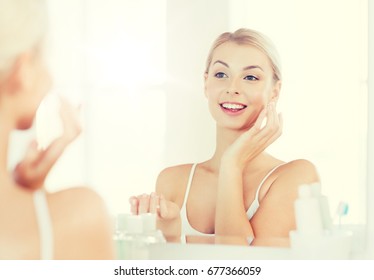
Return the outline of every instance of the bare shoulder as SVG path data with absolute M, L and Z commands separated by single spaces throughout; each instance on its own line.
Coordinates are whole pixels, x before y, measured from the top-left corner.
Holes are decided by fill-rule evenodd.
M 277 193 L 282 195 L 280 196 L 289 196 L 294 198 L 297 194 L 298 187 L 303 184 L 308 184 L 313 183 L 321 181 L 320 180 L 317 169 L 313 163 L 307 160 L 303 159 L 297 159 L 284 164 L 278 168 L 276 173 L 275 178 L 270 187 L 269 193 Z
M 184 165 L 179 165 L 168 167 L 161 171 L 157 179 L 156 188 L 156 192 L 164 195 L 168 199 L 175 202 L 178 202 L 182 199 L 183 200 L 185 190 L 187 186 L 189 175 L 193 164 L 182 164 Z
M 291 181 L 297 183 L 312 183 L 320 180 L 319 177 L 316 166 L 311 162 L 307 160 L 303 159 L 298 159 L 289 162 L 280 167 L 280 172 L 277 180 L 282 180 Z
M 251 221 L 256 236 L 287 237 L 289 233 L 289 231 L 295 229 L 294 208 L 294 202 L 298 194 L 298 187 L 303 184 L 307 184 L 317 182 L 320 180 L 315 165 L 308 160 L 300 159 L 283 164 L 274 172 L 273 177 L 270 181 L 270 185 L 260 202 L 260 207 L 254 216 Z M 282 208 L 282 212 L 278 210 Z M 273 227 L 276 223 L 277 227 Z
M 95 214 L 103 214 L 107 212 L 105 203 L 101 196 L 93 190 L 87 187 L 82 186 L 80 187 L 74 187 L 53 193 L 49 194 L 49 199 L 53 205 L 57 208 L 62 207 L 66 207 L 65 212 L 66 214 L 70 213 L 78 213 L 83 218 L 87 218 Z
M 61 259 L 110 259 L 114 257 L 114 250 L 111 237 L 113 226 L 105 203 L 101 196 L 93 190 L 87 187 L 75 187 L 47 195 L 51 211 L 56 242 L 56 258 Z

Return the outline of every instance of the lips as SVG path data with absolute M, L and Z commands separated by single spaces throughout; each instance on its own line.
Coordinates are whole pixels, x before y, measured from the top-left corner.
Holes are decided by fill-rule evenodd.
M 240 103 L 226 102 L 222 102 L 224 103 L 220 103 L 221 108 L 225 111 L 227 112 L 236 113 L 241 111 L 247 107 L 246 105 Z

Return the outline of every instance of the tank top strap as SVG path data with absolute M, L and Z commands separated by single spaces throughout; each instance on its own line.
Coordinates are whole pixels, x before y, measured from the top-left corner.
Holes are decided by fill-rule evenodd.
M 259 193 L 264 183 L 275 170 L 281 166 L 285 164 L 286 163 L 283 163 L 271 169 L 262 180 L 258 187 L 256 191 L 255 197 L 248 209 L 246 213 L 249 220 L 252 218 L 257 211 L 260 205 L 259 202 Z
M 282 163 L 282 164 L 276 166 L 270 170 L 267 174 L 262 180 L 257 189 L 255 197 L 255 200 L 258 201 L 260 189 L 261 189 L 264 183 L 269 177 L 273 172 L 281 166 L 285 164 L 286 163 Z
M 52 225 L 48 205 L 45 191 L 41 189 L 34 192 L 34 201 L 36 216 L 37 223 L 39 231 L 40 241 L 40 259 L 45 260 L 49 260 L 53 259 L 53 236 Z
M 186 207 L 188 197 L 189 193 L 192 183 L 195 171 L 197 164 L 198 163 L 194 163 L 191 168 L 186 189 L 184 199 L 183 206 Z

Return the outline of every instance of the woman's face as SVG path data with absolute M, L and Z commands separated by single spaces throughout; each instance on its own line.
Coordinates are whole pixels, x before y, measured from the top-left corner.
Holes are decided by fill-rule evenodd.
M 274 83 L 273 78 L 273 71 L 269 59 L 265 54 L 255 47 L 250 45 L 241 45 L 231 42 L 226 42 L 215 49 L 213 55 L 211 64 L 205 77 L 205 94 L 208 99 L 209 107 L 210 111 L 218 126 L 236 130 L 246 130 L 252 127 L 261 111 L 271 100 L 276 101 L 280 90 L 280 81 Z

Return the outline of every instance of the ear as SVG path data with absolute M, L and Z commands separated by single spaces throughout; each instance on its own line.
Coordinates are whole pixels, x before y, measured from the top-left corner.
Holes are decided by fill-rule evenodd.
M 209 97 L 207 95 L 207 87 L 206 82 L 207 84 L 208 73 L 205 72 L 204 75 L 204 93 L 205 97 Z
M 276 104 L 279 98 L 281 87 L 282 84 L 280 80 L 279 80 L 275 82 L 273 86 L 270 98 L 270 100 Z

